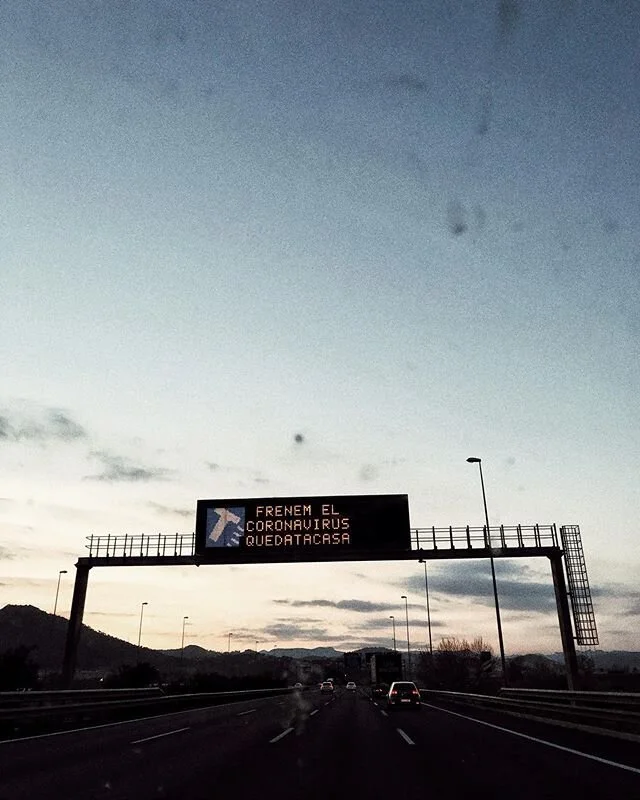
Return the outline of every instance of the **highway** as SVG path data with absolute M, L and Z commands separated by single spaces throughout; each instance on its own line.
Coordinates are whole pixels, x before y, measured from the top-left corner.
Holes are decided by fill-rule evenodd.
M 582 798 L 640 798 L 640 744 L 512 719 L 507 716 L 440 708 L 425 703 L 419 712 L 406 710 L 390 713 L 363 694 L 338 688 L 333 695 L 322 695 L 317 689 L 289 695 L 246 701 L 50 735 L 0 742 L 0 800 L 150 800 L 160 798 L 195 800 L 225 797 L 340 800 L 347 798 L 422 800 L 430 795 L 440 798 L 478 798 L 502 796 L 522 800 L 575 796 Z

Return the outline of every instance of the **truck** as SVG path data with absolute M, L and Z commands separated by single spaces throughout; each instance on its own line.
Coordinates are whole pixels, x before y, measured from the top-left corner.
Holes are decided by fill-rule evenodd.
M 373 696 L 386 694 L 389 686 L 393 681 L 402 680 L 403 675 L 402 664 L 402 654 L 396 651 L 391 651 L 382 653 L 375 653 L 371 656 L 370 663 L 370 669 L 372 693 Z

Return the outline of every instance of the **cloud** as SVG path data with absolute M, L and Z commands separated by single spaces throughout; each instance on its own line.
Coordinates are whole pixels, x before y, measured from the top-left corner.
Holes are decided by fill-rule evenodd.
M 174 472 L 164 468 L 143 466 L 132 462 L 128 459 L 111 454 L 105 451 L 92 451 L 91 456 L 102 463 L 104 468 L 102 474 L 86 476 L 86 479 L 110 482 L 147 482 L 157 480 L 167 480 Z
M 360 635 L 362 635 L 362 630 L 392 630 L 392 622 L 388 616 L 384 618 L 372 619 L 366 622 L 363 628 L 358 629 Z M 426 610 L 423 606 L 424 617 L 410 617 L 410 627 L 428 627 L 428 623 L 426 619 Z M 402 613 L 395 614 L 396 628 L 399 634 L 404 629 L 405 621 L 404 608 L 401 608 Z M 431 625 L 432 628 L 439 627 L 446 627 L 446 623 L 434 619 L 432 614 Z
M 281 600 L 279 599 L 272 602 L 291 607 L 334 608 L 340 610 L 352 611 L 358 613 L 377 613 L 396 610 L 398 607 L 398 603 L 376 603 L 369 601 L 355 599 L 335 601 L 319 599 L 313 600 Z M 409 604 L 409 607 L 416 607 L 416 604 Z
M 151 501 L 147 505 L 159 513 L 164 515 L 171 516 L 191 517 L 195 515 L 195 510 L 190 508 L 182 508 L 168 507 L 158 503 Z
M 56 442 L 68 443 L 88 439 L 87 430 L 61 409 L 48 407 L 35 407 L 25 414 L 23 410 L 15 411 L 4 409 L 0 415 L 0 441 L 11 442 L 48 444 Z
M 526 610 L 532 612 L 545 613 L 556 609 L 555 597 L 551 577 L 545 582 L 534 579 L 538 576 L 526 565 L 495 558 L 496 578 L 500 607 L 506 610 Z M 490 569 L 488 559 L 476 559 L 467 561 L 454 561 L 445 567 L 439 564 L 437 568 L 430 571 L 429 588 L 434 594 L 463 599 L 486 605 L 492 605 L 494 601 Z M 393 583 L 395 585 L 416 593 L 425 593 L 424 575 L 417 574 Z
M 318 627 L 314 628 L 307 628 L 298 624 L 281 622 L 264 627 L 264 634 L 275 637 L 279 640 L 299 640 L 324 641 L 335 641 L 335 636 L 328 633 L 327 629 Z

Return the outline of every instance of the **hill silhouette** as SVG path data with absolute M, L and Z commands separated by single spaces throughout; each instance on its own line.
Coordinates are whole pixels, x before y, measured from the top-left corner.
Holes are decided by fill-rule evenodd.
M 0 652 L 23 646 L 31 649 L 31 656 L 41 669 L 58 671 L 61 667 L 68 622 L 65 618 L 48 613 L 30 605 L 21 606 L 8 605 L 0 610 Z M 177 659 L 146 648 L 138 648 L 134 645 L 83 625 L 77 657 L 77 669 L 84 670 L 109 669 L 125 663 L 135 663 L 139 661 L 148 661 L 156 666 L 161 666 L 156 661 L 161 660 L 164 668 L 173 666 Z

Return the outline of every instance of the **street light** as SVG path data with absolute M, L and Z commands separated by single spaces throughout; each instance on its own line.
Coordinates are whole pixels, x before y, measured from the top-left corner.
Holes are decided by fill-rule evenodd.
M 432 637 L 431 620 L 430 615 L 429 592 L 428 580 L 427 567 L 427 563 L 426 559 L 419 560 L 424 564 L 425 586 L 427 619 L 429 640 L 429 650 L 431 658 L 433 657 Z
M 230 653 L 230 648 L 231 638 L 233 635 L 233 633 L 229 632 L 228 635 L 228 653 Z
M 411 666 L 410 642 L 409 637 L 409 629 L 408 606 L 408 597 L 404 595 L 400 598 L 405 600 L 406 625 L 407 635 L 407 662 L 408 676 L 410 677 L 412 673 Z
M 508 686 L 508 681 L 502 629 L 494 561 L 488 512 L 486 498 L 481 459 L 476 457 L 470 457 L 466 459 L 468 463 L 477 463 L 479 467 L 483 500 L 486 527 L 485 544 L 489 549 L 489 553 L 494 597 L 496 616 L 499 645 L 504 687 Z
M 255 646 L 256 654 L 258 651 L 258 647 L 259 641 L 257 640 L 255 640 Z
M 182 629 L 181 652 L 181 662 L 183 661 L 184 651 L 185 628 L 186 622 L 189 618 L 188 616 L 184 616 L 183 618 Z
M 393 630 L 393 647 L 394 653 L 396 650 L 396 639 L 395 622 L 395 618 L 392 614 L 389 618 L 392 620 Z
M 67 574 L 67 570 L 60 570 L 58 575 L 57 586 L 54 605 L 53 615 L 56 616 L 60 584 L 62 574 Z
M 140 648 L 141 642 L 141 636 L 143 616 L 144 608 L 149 603 L 145 601 L 146 602 L 142 602 L 141 606 L 140 619 L 139 627 L 138 644 L 138 648 Z

